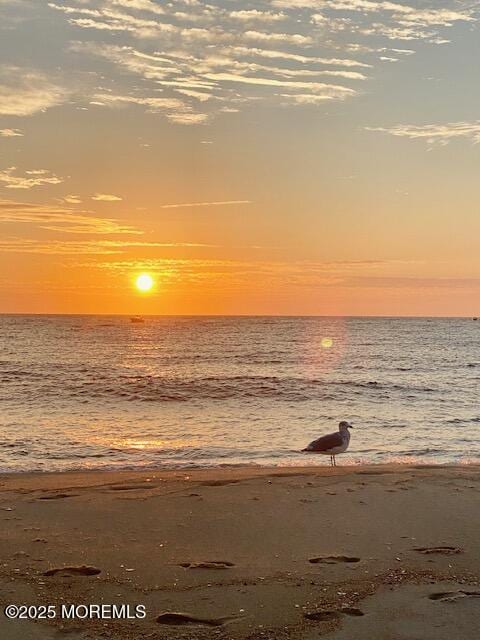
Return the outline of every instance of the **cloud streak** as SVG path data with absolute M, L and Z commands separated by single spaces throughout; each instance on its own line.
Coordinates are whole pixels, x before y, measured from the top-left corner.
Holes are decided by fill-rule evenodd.
M 91 199 L 95 201 L 106 202 L 112 202 L 121 201 L 122 199 L 121 197 L 111 194 L 97 193 L 92 196 L 91 195 Z
M 411 264 L 390 260 L 328 261 L 245 260 L 200 258 L 157 258 L 113 260 L 101 262 L 79 263 L 73 266 L 84 268 L 95 268 L 121 277 L 136 271 L 147 271 L 161 277 L 163 287 L 174 286 L 176 291 L 181 287 L 186 287 L 190 291 L 207 286 L 210 291 L 229 289 L 236 292 L 241 289 L 251 290 L 253 286 L 263 292 L 279 286 L 283 293 L 288 289 L 307 290 L 314 290 L 325 287 L 354 287 L 356 282 L 362 280 L 362 286 L 366 286 L 391 288 L 397 286 L 403 286 L 403 279 L 389 274 L 400 266 Z M 384 281 L 377 273 L 380 268 L 385 275 Z M 414 284 L 414 278 L 409 281 Z
M 17 169 L 14 165 L 3 170 L 0 170 L 0 183 L 4 183 L 5 188 L 11 189 L 28 190 L 39 186 L 52 185 L 56 185 L 63 182 L 63 178 L 43 169 L 25 171 L 22 175 L 16 175 Z
M 24 135 L 22 131 L 18 129 L 4 128 L 6 129 L 0 129 L 0 137 L 23 137 L 23 134 Z
M 247 204 L 251 204 L 251 200 L 231 200 L 229 201 L 216 201 L 202 202 L 188 203 L 166 204 L 160 206 L 161 209 L 173 209 L 184 208 L 207 207 L 211 207 L 233 205 Z
M 182 242 L 144 242 L 105 240 L 75 241 L 51 240 L 42 241 L 33 239 L 15 238 L 0 239 L 0 253 L 19 253 L 49 255 L 117 255 L 125 253 L 129 249 L 135 248 L 150 249 L 172 249 L 213 248 L 217 245 Z
M 61 104 L 67 100 L 69 93 L 65 88 L 54 83 L 43 73 L 14 66 L 5 65 L 0 70 L 0 115 L 17 116 L 29 116 Z
M 86 234 L 143 234 L 140 230 L 132 226 L 123 224 L 112 218 L 103 218 L 86 211 L 79 211 L 60 206 L 53 206 L 5 200 L 0 200 L 0 224 L 20 224 L 33 225 L 41 229 L 65 233 Z
M 451 140 L 459 138 L 465 138 L 470 140 L 476 144 L 480 143 L 480 121 L 472 122 L 456 122 L 443 124 L 409 125 L 402 124 L 389 127 L 366 127 L 366 130 L 376 132 L 386 133 L 396 137 L 402 137 L 414 140 L 423 140 L 429 144 L 435 144 L 444 145 L 448 144 Z

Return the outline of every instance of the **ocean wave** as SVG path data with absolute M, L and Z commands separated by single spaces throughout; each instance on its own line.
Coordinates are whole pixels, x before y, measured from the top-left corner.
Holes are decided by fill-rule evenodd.
M 192 378 L 167 377 L 148 375 L 104 374 L 86 375 L 82 374 L 59 381 L 56 376 L 37 381 L 34 389 L 17 388 L 17 393 L 24 396 L 21 401 L 32 401 L 52 396 L 74 398 L 80 400 L 109 399 L 144 402 L 184 402 L 201 399 L 206 400 L 249 399 L 258 398 L 299 402 L 311 400 L 341 399 L 346 394 L 368 394 L 371 398 L 386 399 L 395 394 L 410 398 L 435 392 L 434 387 L 364 380 L 342 380 L 301 377 L 257 376 L 215 376 Z

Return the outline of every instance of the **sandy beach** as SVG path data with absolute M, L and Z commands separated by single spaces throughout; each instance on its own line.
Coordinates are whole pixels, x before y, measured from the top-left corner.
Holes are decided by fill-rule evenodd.
M 478 467 L 377 466 L 353 467 L 325 468 L 241 468 L 225 470 L 109 472 L 3 475 L 0 479 L 0 540 L 1 604 L 55 605 L 56 619 L 39 621 L 11 620 L 0 614 L 0 637 L 9 640 L 68 640 L 169 638 L 282 639 L 310 640 L 324 636 L 336 640 L 426 640 L 477 639 L 480 634 L 480 548 L 478 544 L 480 475 Z M 133 619 L 60 619 L 61 605 L 103 605 L 107 615 L 112 605 L 129 605 Z M 134 618 L 138 605 L 145 606 L 145 618 Z

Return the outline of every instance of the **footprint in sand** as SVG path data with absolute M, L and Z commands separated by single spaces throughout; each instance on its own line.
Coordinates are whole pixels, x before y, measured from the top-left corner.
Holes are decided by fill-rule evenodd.
M 351 616 L 360 617 L 365 615 L 364 612 L 357 608 L 353 607 L 344 607 L 339 611 L 343 614 L 349 615 Z
M 243 616 L 228 616 L 217 618 L 209 618 L 191 615 L 191 614 L 176 612 L 165 612 L 157 617 L 156 621 L 161 624 L 178 626 L 183 625 L 203 625 L 215 627 L 222 626 L 241 617 Z
M 421 469 L 427 469 L 425 470 L 432 469 L 436 469 L 438 468 L 437 465 L 431 464 L 418 464 L 420 465 L 415 465 L 414 464 L 413 469 L 423 470 Z
M 239 482 L 239 480 L 235 480 L 231 479 L 233 480 L 220 480 L 204 481 L 200 483 L 200 484 L 204 486 L 217 487 L 224 486 L 232 484 L 235 484 Z
M 58 568 L 54 568 L 46 571 L 42 574 L 45 576 L 52 576 L 56 575 L 68 577 L 81 576 L 92 576 L 100 574 L 101 570 L 95 567 L 91 566 L 84 566 L 70 566 Z
M 306 619 L 314 621 L 326 621 L 335 620 L 340 617 L 340 613 L 336 610 L 322 610 L 324 611 L 305 612 L 303 615 Z
M 227 561 L 202 561 L 198 562 L 183 562 L 178 565 L 188 569 L 207 569 L 220 570 L 229 569 L 235 566 L 234 563 Z
M 476 591 L 458 590 L 460 591 L 444 592 L 434 593 L 428 596 L 430 600 L 439 601 L 448 601 L 452 602 L 458 599 L 465 598 L 480 598 L 480 591 Z
M 360 557 L 341 555 L 332 555 L 330 556 L 325 556 L 313 557 L 309 559 L 309 562 L 313 564 L 327 564 L 350 563 L 355 563 L 360 562 Z
M 387 475 L 394 472 L 390 471 L 372 470 L 364 470 L 362 471 L 358 471 L 354 473 L 357 475 L 378 476 L 383 475 Z
M 463 553 L 463 549 L 453 546 L 438 546 L 436 547 L 415 547 L 414 550 L 425 555 L 434 554 L 451 555 Z
M 306 619 L 314 621 L 329 621 L 338 619 L 342 615 L 346 615 L 359 617 L 365 615 L 364 612 L 357 608 L 351 607 L 343 607 L 345 608 L 326 610 L 322 610 L 310 612 L 306 612 L 303 614 Z

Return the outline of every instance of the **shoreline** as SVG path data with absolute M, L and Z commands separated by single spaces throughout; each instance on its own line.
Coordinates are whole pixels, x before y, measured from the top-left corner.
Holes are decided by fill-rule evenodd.
M 65 477 L 75 484 L 90 477 L 90 483 L 85 486 L 92 486 L 109 476 L 123 480 L 129 478 L 139 480 L 153 477 L 163 480 L 187 479 L 193 482 L 208 479 L 233 479 L 239 481 L 271 476 L 276 477 L 310 476 L 329 477 L 339 477 L 351 475 L 366 474 L 378 475 L 399 473 L 411 471 L 444 471 L 453 470 L 470 472 L 475 471 L 480 473 L 480 463 L 441 463 L 437 464 L 425 463 L 370 463 L 368 464 L 348 464 L 343 466 L 339 463 L 335 468 L 328 465 L 283 466 L 239 465 L 215 467 L 167 468 L 162 467 L 106 469 L 77 469 L 61 471 L 16 471 L 0 472 L 0 491 L 4 488 L 1 483 L 4 482 L 16 484 L 14 480 L 26 480 L 28 484 L 45 480 L 48 484 Z
M 467 456 L 462 460 L 431 462 L 422 457 L 412 457 L 407 461 L 383 461 L 375 462 L 350 460 L 346 462 L 337 462 L 337 466 L 332 468 L 328 461 L 328 456 L 316 456 L 317 459 L 321 458 L 322 462 L 318 464 L 290 464 L 283 461 L 278 464 L 247 462 L 242 463 L 182 466 L 173 466 L 152 463 L 122 466 L 109 465 L 94 467 L 81 466 L 62 469 L 55 468 L 51 469 L 8 469 L 4 467 L 0 472 L 0 479 L 14 477 L 35 477 L 101 474 L 132 474 L 136 475 L 161 474 L 167 477 L 177 474 L 191 475 L 202 474 L 230 474 L 239 473 L 241 477 L 246 476 L 250 473 L 263 475 L 277 472 L 294 474 L 298 472 L 312 474 L 330 472 L 334 470 L 340 473 L 354 473 L 359 470 L 368 469 L 394 470 L 409 469 L 447 469 L 451 468 L 480 469 L 480 456 Z
M 326 634 L 329 640 L 385 638 L 435 640 L 476 640 L 480 632 L 480 550 L 478 546 L 480 465 L 388 465 L 335 467 L 247 467 L 224 469 L 52 472 L 0 475 L 0 637 L 10 640 L 152 640 L 314 640 Z M 2 618 L 2 608 L 11 603 L 30 605 L 96 604 L 145 605 L 145 619 L 57 619 L 34 622 Z

